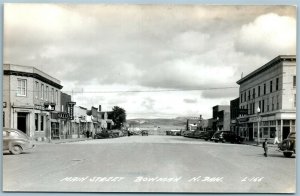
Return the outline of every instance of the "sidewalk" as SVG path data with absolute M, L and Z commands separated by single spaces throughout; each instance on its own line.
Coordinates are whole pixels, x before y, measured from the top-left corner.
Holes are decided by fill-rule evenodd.
M 57 139 L 49 141 L 35 141 L 32 143 L 37 144 L 58 144 L 67 143 L 76 142 L 90 140 L 94 140 L 91 138 L 73 138 L 69 139 Z
M 245 141 L 241 144 L 249 145 L 253 146 L 262 147 L 262 142 L 258 143 L 260 144 L 258 146 L 256 141 Z M 268 143 L 268 146 L 274 148 L 278 148 L 278 144 Z

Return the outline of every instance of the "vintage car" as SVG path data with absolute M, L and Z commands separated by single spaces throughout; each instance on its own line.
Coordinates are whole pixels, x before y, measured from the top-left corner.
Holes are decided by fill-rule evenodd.
M 148 130 L 142 130 L 141 132 L 142 136 L 148 136 Z
M 227 131 L 219 131 L 215 132 L 211 139 L 216 142 L 220 142 L 219 141 L 223 143 L 227 142 L 236 143 L 241 143 L 243 142 L 243 138 L 242 138 L 234 133 L 235 132 Z
M 287 139 L 283 140 L 282 142 L 278 144 L 279 149 L 282 151 L 284 156 L 286 157 L 290 157 L 294 154 L 296 154 L 296 134 L 295 132 L 292 132 L 288 135 Z
M 3 151 L 9 150 L 8 151 L 11 153 L 15 155 L 20 154 L 24 151 L 30 149 L 34 148 L 35 146 L 27 135 L 21 131 L 17 129 L 9 128 L 3 128 Z

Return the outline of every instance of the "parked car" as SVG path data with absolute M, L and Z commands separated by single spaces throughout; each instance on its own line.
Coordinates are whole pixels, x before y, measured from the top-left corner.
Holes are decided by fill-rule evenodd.
M 227 131 L 218 131 L 213 135 L 212 140 L 216 142 L 220 142 L 219 141 L 223 143 L 226 142 L 237 143 L 241 143 L 243 142 L 243 138 L 242 138 L 234 133 L 235 132 Z
M 206 140 L 204 141 L 212 140 L 212 135 L 213 137 L 214 133 L 213 131 L 208 131 L 204 132 L 202 139 Z
M 142 136 L 148 136 L 148 131 L 146 130 L 142 130 L 141 132 Z
M 198 139 L 203 137 L 204 133 L 204 131 L 197 131 L 199 130 L 195 131 L 194 132 L 192 137 L 197 138 L 198 138 Z
M 283 151 L 283 155 L 286 157 L 290 157 L 294 154 L 296 154 L 296 134 L 295 132 L 291 132 L 288 136 L 287 139 L 283 140 L 282 142 L 278 144 L 279 149 L 282 151 Z
M 20 154 L 24 151 L 30 149 L 34 148 L 35 146 L 27 135 L 23 132 L 17 129 L 9 128 L 3 128 L 3 151 L 6 150 L 15 155 Z

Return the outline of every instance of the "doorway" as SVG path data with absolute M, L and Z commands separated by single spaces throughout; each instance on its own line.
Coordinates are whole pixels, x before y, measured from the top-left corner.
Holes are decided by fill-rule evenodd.
M 290 133 L 290 127 L 283 127 L 283 131 L 282 135 L 283 133 L 282 138 L 283 140 L 287 138 L 289 133 Z
M 254 141 L 253 134 L 253 127 L 249 127 L 249 141 Z
M 27 117 L 28 113 L 20 112 L 18 112 L 17 115 L 17 129 L 18 129 L 25 133 L 26 135 L 27 125 Z

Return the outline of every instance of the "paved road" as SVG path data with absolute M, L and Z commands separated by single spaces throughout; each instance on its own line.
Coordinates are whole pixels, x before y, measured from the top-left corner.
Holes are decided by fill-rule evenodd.
M 40 144 L 34 151 L 16 156 L 7 154 L 3 155 L 3 191 L 48 191 L 71 192 L 242 192 L 246 193 L 251 192 L 273 192 L 277 193 L 286 192 L 294 192 L 296 185 L 296 158 L 286 158 L 274 148 L 270 148 L 270 156 L 265 158 L 261 147 L 233 144 L 227 144 L 208 142 L 202 140 L 171 136 L 132 136 L 105 140 L 93 140 L 62 144 Z

